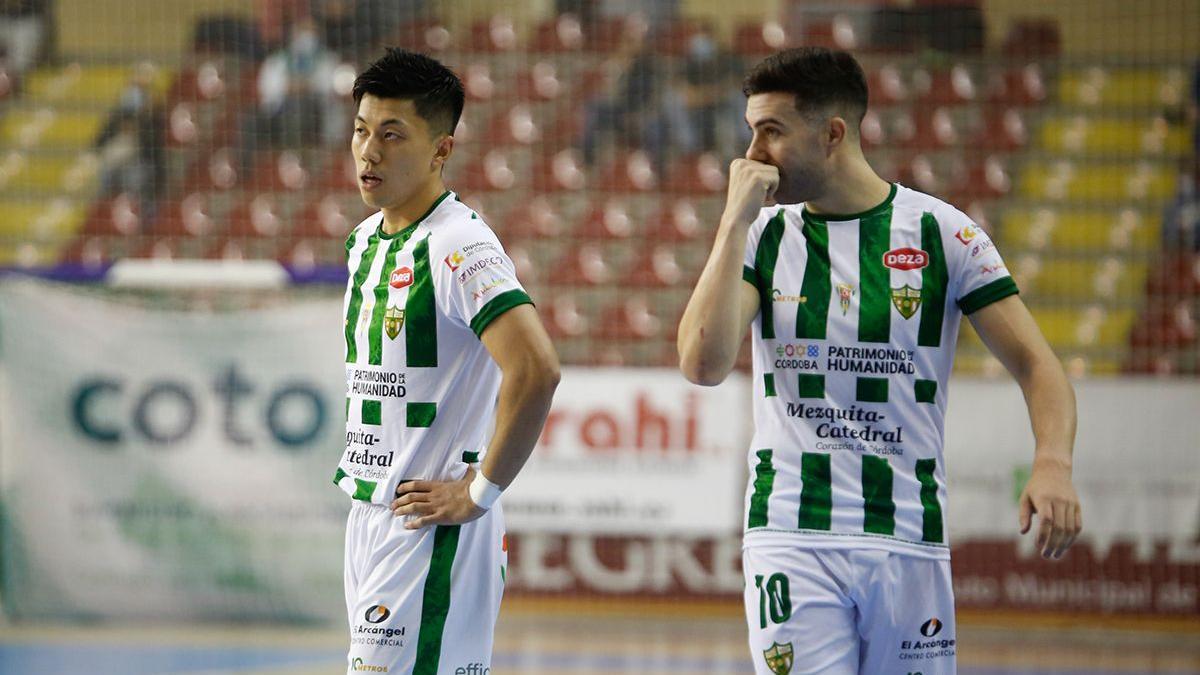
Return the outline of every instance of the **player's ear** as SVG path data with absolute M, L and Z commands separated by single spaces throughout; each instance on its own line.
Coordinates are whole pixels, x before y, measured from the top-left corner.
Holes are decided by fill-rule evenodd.
M 826 130 L 826 141 L 829 152 L 845 141 L 848 129 L 845 119 L 839 116 L 834 116 L 829 121 Z
M 431 170 L 441 170 L 452 153 L 454 145 L 454 137 L 450 135 L 442 135 L 435 145 L 435 152 L 431 162 Z

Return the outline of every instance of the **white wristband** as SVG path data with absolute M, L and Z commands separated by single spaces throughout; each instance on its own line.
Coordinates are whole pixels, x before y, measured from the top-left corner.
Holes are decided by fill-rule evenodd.
M 503 492 L 502 488 L 488 480 L 481 471 L 476 473 L 469 487 L 469 495 L 471 499 L 476 505 L 485 510 L 490 509 Z

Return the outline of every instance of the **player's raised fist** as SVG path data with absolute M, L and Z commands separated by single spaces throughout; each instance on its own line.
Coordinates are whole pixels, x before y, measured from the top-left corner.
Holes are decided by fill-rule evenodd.
M 732 218 L 734 223 L 747 225 L 757 217 L 759 210 L 772 199 L 779 184 L 779 170 L 775 166 L 744 158 L 737 158 L 730 164 L 730 174 L 725 214 L 725 218 Z

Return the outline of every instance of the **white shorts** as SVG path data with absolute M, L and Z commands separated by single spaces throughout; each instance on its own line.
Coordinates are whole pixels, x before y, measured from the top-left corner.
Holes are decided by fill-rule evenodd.
M 953 675 L 956 671 L 956 632 L 949 560 L 926 559 L 878 550 L 839 550 L 770 546 L 747 546 L 742 553 L 746 584 L 744 597 L 750 645 L 756 673 L 760 675 Z
M 453 675 L 457 672 L 485 674 L 490 668 L 494 628 L 501 601 L 507 564 L 502 513 L 498 503 L 482 518 L 457 526 L 429 526 L 416 531 L 403 528 L 404 518 L 395 516 L 387 506 L 355 501 L 347 519 L 344 584 L 350 629 L 347 674 L 385 672 L 391 675 Z

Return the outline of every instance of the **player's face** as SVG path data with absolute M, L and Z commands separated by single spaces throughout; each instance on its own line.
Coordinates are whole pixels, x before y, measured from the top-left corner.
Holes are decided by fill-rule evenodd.
M 785 93 L 761 93 L 748 96 L 745 120 L 752 130 L 752 139 L 745 158 L 775 166 L 780 172 L 780 183 L 774 195 L 775 203 L 792 204 L 820 198 L 825 193 L 828 180 L 828 153 L 822 139 L 820 125 L 804 117 L 795 107 L 795 96 Z
M 441 169 L 453 145 L 453 138 L 444 134 L 432 133 L 426 120 L 419 115 L 412 101 L 377 97 L 367 94 L 360 101 L 352 135 L 351 149 L 356 162 L 358 185 L 363 200 L 370 207 L 384 209 L 403 207 L 413 199 L 422 196 L 432 181 L 440 180 Z

